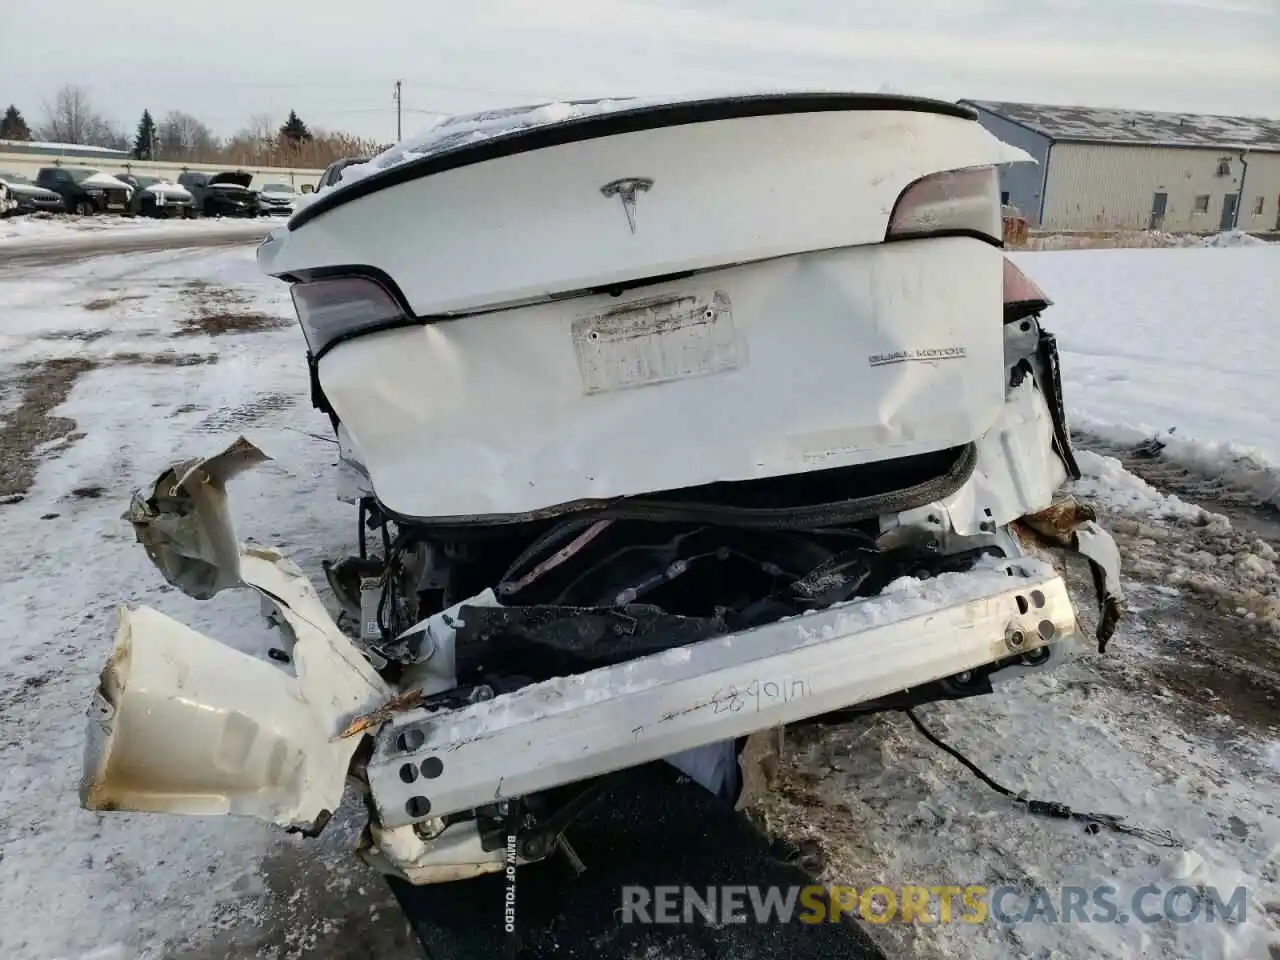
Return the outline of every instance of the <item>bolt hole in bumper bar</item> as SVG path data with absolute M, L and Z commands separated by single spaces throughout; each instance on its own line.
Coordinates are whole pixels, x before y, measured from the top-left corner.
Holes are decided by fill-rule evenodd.
M 402 826 L 571 783 L 779 725 L 796 722 L 975 669 L 1019 654 L 1040 665 L 1054 659 L 1034 655 L 1048 645 L 1075 653 L 1082 639 L 1064 579 L 1046 562 L 1024 556 L 960 574 L 949 574 L 877 596 L 579 675 L 538 683 L 490 701 L 436 715 L 420 710 L 401 715 L 380 730 L 366 772 L 380 822 L 386 827 Z

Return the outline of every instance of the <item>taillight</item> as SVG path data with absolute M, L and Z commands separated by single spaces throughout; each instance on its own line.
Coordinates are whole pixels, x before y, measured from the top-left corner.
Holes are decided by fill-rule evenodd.
M 930 175 L 913 182 L 899 196 L 890 219 L 886 239 L 899 239 L 953 233 L 976 233 L 998 242 L 1003 241 L 998 173 L 995 167 L 985 166 L 946 171 Z
M 291 289 L 294 305 L 311 354 L 316 357 L 335 342 L 375 328 L 389 326 L 407 318 L 406 314 L 392 294 L 376 280 L 364 277 L 337 277 L 293 284 Z

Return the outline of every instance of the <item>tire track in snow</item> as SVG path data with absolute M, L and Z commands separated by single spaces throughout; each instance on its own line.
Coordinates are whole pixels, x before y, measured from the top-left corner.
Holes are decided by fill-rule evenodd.
M 1156 444 L 1122 444 L 1087 433 L 1072 431 L 1073 444 L 1081 449 L 1118 460 L 1125 469 L 1160 491 L 1226 516 L 1234 525 L 1280 546 L 1280 509 L 1274 501 L 1226 477 L 1212 475 L 1193 466 L 1176 462 L 1163 455 Z

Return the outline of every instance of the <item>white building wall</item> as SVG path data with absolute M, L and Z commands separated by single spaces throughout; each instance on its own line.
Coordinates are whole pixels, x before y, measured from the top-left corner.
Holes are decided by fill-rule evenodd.
M 1049 230 L 1144 230 L 1150 226 L 1155 193 L 1167 193 L 1167 205 L 1161 228 L 1167 231 L 1213 233 L 1221 230 L 1224 196 L 1240 192 L 1242 167 L 1237 150 L 1121 145 L 1055 143 L 1050 151 L 1045 192 L 1046 198 L 1042 228 Z M 1280 153 L 1247 153 L 1248 168 L 1238 226 L 1246 230 L 1275 230 L 1280 219 L 1276 204 L 1280 201 Z M 1230 175 L 1220 177 L 1217 171 L 1222 158 L 1230 160 Z M 1195 212 L 1196 197 L 1209 197 L 1206 212 Z M 1260 214 L 1254 212 L 1260 197 L 1263 205 Z
M 242 170 L 253 174 L 252 186 L 259 188 L 266 183 L 276 182 L 291 183 L 298 189 L 304 184 L 315 186 L 323 171 L 297 168 L 293 169 L 246 165 L 239 166 L 180 162 L 155 162 L 79 157 L 73 155 L 55 156 L 0 152 L 0 172 L 10 172 L 34 179 L 40 168 L 54 166 L 74 167 L 101 170 L 109 174 L 132 173 L 138 176 L 167 177 L 174 180 L 182 173 L 186 171 L 215 173 L 230 170 Z

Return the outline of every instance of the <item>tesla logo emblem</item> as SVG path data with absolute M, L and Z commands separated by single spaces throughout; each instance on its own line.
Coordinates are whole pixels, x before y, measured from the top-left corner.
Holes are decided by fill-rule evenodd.
M 650 191 L 654 184 L 654 180 L 646 178 L 623 178 L 609 183 L 601 187 L 601 193 L 607 198 L 617 197 L 621 200 L 629 227 L 632 234 L 636 233 L 636 223 L 635 214 L 637 197 L 639 193 Z

